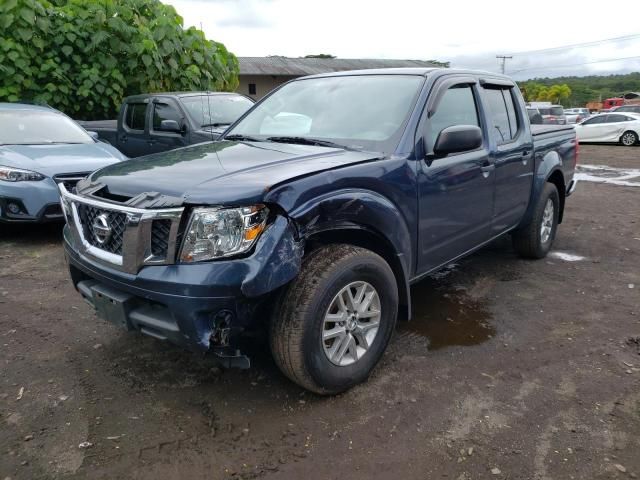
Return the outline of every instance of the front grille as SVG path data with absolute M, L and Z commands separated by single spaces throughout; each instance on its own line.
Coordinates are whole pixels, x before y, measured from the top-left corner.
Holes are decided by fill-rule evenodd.
M 95 247 L 117 255 L 122 255 L 122 249 L 124 232 L 126 225 L 127 217 L 125 213 L 98 208 L 87 204 L 78 204 L 78 212 L 83 231 L 83 236 L 88 243 Z M 111 229 L 111 234 L 104 242 L 99 241 L 93 226 L 97 218 L 102 215 L 106 217 L 107 224 Z
M 72 191 L 75 187 L 78 182 L 87 176 L 90 172 L 80 173 L 64 174 L 54 175 L 53 179 L 58 184 L 62 183 L 68 191 Z
M 152 224 L 151 235 L 151 251 L 154 256 L 165 257 L 167 254 L 170 235 L 170 230 L 172 222 L 170 219 L 162 219 L 158 220 L 154 220 Z

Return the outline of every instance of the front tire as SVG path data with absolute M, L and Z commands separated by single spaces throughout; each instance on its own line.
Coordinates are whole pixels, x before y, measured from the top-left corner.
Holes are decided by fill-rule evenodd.
M 513 244 L 516 251 L 519 255 L 525 258 L 540 259 L 545 257 L 550 250 L 556 234 L 559 217 L 559 213 L 560 203 L 558 190 L 554 184 L 547 182 L 544 187 L 539 197 L 532 216 L 529 222 L 525 225 L 521 227 L 512 234 Z
M 382 356 L 395 329 L 398 307 L 398 289 L 394 274 L 384 259 L 369 250 L 345 244 L 336 244 L 322 247 L 314 251 L 305 259 L 300 273 L 281 295 L 272 316 L 270 328 L 270 345 L 276 363 L 287 377 L 304 388 L 318 394 L 335 394 L 346 390 L 366 380 Z
M 638 134 L 633 131 L 628 131 L 624 133 L 623 134 L 620 139 L 621 144 L 625 146 L 633 146 L 638 143 Z

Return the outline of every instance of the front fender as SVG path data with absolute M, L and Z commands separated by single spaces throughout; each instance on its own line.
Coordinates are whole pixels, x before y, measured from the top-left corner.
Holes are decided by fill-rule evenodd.
M 300 226 L 302 237 L 307 238 L 322 232 L 341 230 L 363 230 L 370 233 L 378 241 L 384 242 L 385 250 L 392 251 L 401 267 L 404 284 L 399 286 L 402 292 L 406 292 L 406 301 L 409 302 L 409 280 L 412 270 L 413 260 L 412 235 L 409 227 L 412 223 L 407 220 L 401 211 L 389 199 L 378 193 L 364 189 L 348 189 L 317 197 L 300 206 L 290 213 L 291 218 Z
M 304 242 L 298 239 L 298 235 L 295 227 L 289 219 L 279 215 L 269 227 L 260 240 L 260 248 L 256 249 L 256 253 L 246 260 L 248 270 L 241 285 L 241 292 L 248 297 L 256 297 L 271 292 L 292 280 L 299 272 L 304 249 Z

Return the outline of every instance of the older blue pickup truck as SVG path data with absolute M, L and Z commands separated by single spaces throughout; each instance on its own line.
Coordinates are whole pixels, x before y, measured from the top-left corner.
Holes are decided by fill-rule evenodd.
M 117 120 L 79 121 L 85 129 L 97 133 L 100 139 L 112 145 L 129 157 L 136 157 L 165 151 L 216 139 L 229 125 L 233 123 L 253 105 L 253 100 L 240 94 L 220 92 L 178 92 L 174 93 L 156 93 L 135 95 L 124 98 Z
M 510 234 L 519 255 L 542 259 L 550 249 L 565 208 L 565 201 L 576 185 L 573 175 L 578 155 L 575 134 L 571 126 L 530 126 L 521 93 L 510 78 L 490 73 L 445 69 L 384 69 L 320 75 L 292 80 L 263 99 L 226 131 L 221 140 L 153 155 L 98 170 L 71 191 L 60 185 L 66 219 L 65 249 L 73 284 L 102 317 L 118 325 L 200 351 L 211 351 L 229 365 L 248 367 L 249 360 L 237 349 L 236 336 L 248 330 L 267 326 L 273 355 L 284 374 L 304 388 L 322 394 L 335 394 L 365 380 L 380 359 L 394 331 L 399 312 L 410 318 L 410 284 L 444 265 L 479 248 L 501 235 Z

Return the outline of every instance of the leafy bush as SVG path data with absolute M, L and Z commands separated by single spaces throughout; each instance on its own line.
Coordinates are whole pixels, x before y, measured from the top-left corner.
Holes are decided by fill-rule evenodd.
M 223 44 L 206 39 L 202 31 L 192 28 L 184 29 L 182 19 L 172 7 L 155 0 L 0 0 L 0 101 L 32 100 L 49 104 L 78 119 L 106 118 L 114 116 L 124 96 L 146 92 L 196 90 L 234 90 L 238 84 L 238 63 L 236 57 L 227 51 Z

